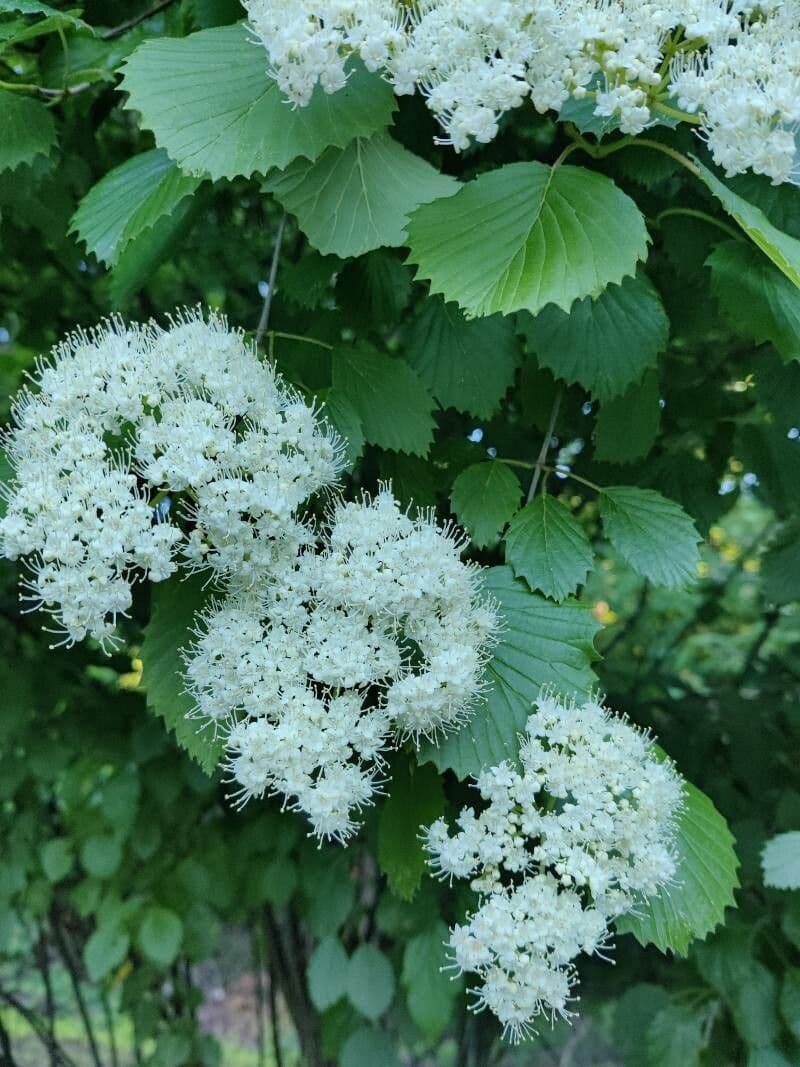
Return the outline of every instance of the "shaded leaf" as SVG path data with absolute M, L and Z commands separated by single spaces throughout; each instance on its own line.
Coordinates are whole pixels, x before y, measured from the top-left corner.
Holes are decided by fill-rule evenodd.
M 525 579 L 531 587 L 558 601 L 573 593 L 584 580 L 593 563 L 593 553 L 587 536 L 580 524 L 560 499 L 543 491 L 514 516 L 506 536 L 506 562 L 510 564 L 516 576 Z
M 517 510 L 522 495 L 519 480 L 508 466 L 498 460 L 489 460 L 465 468 L 454 481 L 451 493 L 451 506 L 459 521 L 470 535 L 472 542 L 478 547 L 486 547 L 496 542 L 501 532 Z
M 660 425 L 660 393 L 658 377 L 655 372 L 649 372 L 641 382 L 632 386 L 621 396 L 602 403 L 595 425 L 594 458 L 597 462 L 618 463 L 629 463 L 646 456 L 657 439 Z
M 183 937 L 183 925 L 179 916 L 173 911 L 167 908 L 152 906 L 145 911 L 138 931 L 137 944 L 146 957 L 154 964 L 162 968 L 167 968 L 173 963 L 179 953 Z
M 13 170 L 19 165 L 32 163 L 37 157 L 49 155 L 57 140 L 56 129 L 51 111 L 41 102 L 17 92 L 0 90 L 0 170 Z
M 433 822 L 444 810 L 444 797 L 441 778 L 431 765 L 416 766 L 402 760 L 393 769 L 390 793 L 379 814 L 377 856 L 380 869 L 386 874 L 391 891 L 404 900 L 410 900 L 417 891 L 426 867 L 426 854 L 420 840 L 421 828 Z
M 350 1001 L 359 1012 L 370 1020 L 375 1020 L 388 1009 L 394 996 L 395 986 L 394 972 L 388 957 L 372 944 L 361 944 L 351 956 L 347 969 L 346 980 L 347 995 Z
M 326 937 L 316 946 L 309 960 L 307 972 L 307 982 L 310 998 L 317 1011 L 325 1011 L 345 995 L 347 985 L 348 957 L 339 940 L 333 937 Z

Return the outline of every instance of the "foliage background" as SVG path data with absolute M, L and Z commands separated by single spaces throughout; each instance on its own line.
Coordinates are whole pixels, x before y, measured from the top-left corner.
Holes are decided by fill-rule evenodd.
M 779 1066 L 800 1061 L 800 898 L 764 888 L 758 855 L 768 837 L 800 825 L 798 764 L 800 483 L 798 293 L 754 246 L 746 244 L 711 194 L 664 155 L 635 152 L 610 156 L 601 166 L 642 208 L 652 242 L 646 272 L 666 311 L 669 329 L 623 395 L 600 400 L 573 382 L 564 393 L 555 431 L 561 458 L 589 481 L 654 488 L 683 505 L 704 538 L 697 581 L 684 590 L 656 588 L 638 577 L 603 539 L 595 492 L 550 474 L 546 489 L 566 504 L 592 543 L 595 559 L 581 596 L 599 625 L 597 675 L 611 705 L 653 729 L 685 775 L 711 797 L 736 834 L 741 886 L 725 926 L 678 958 L 618 936 L 614 968 L 597 961 L 582 966 L 581 1019 L 515 1051 L 501 1045 L 491 1019 L 465 1015 L 464 984 L 439 973 L 446 927 L 469 903 L 423 876 L 412 828 L 441 811 L 445 794 L 433 767 L 396 756 L 392 789 L 348 851 L 318 850 L 299 821 L 269 802 L 231 813 L 219 781 L 206 775 L 146 708 L 140 653 L 152 604 L 142 588 L 124 652 L 107 659 L 90 647 L 51 653 L 37 619 L 19 614 L 14 565 L 0 568 L 3 712 L 0 716 L 0 1062 L 7 1064 L 328 1064 L 574 1064 Z M 76 325 L 89 327 L 114 310 L 139 319 L 196 303 L 223 309 L 233 324 L 255 329 L 283 208 L 259 175 L 242 177 L 221 158 L 218 180 L 176 179 L 156 206 L 142 197 L 144 218 L 100 257 L 88 252 L 77 208 L 88 192 L 114 168 L 154 148 L 154 138 L 119 92 L 122 62 L 143 42 L 233 23 L 242 15 L 234 0 L 182 0 L 127 29 L 131 4 L 90 0 L 79 16 L 100 35 L 81 27 L 72 8 L 0 1 L 0 83 L 37 85 L 47 92 L 0 89 L 0 412 L 38 355 Z M 326 396 L 360 463 L 347 478 L 351 489 L 391 477 L 397 496 L 475 524 L 473 557 L 488 565 L 504 562 L 497 535 L 530 480 L 530 471 L 505 466 L 505 513 L 493 489 L 477 519 L 467 513 L 476 493 L 453 488 L 462 472 L 497 455 L 531 464 L 547 435 L 560 366 L 557 324 L 522 314 L 468 323 L 415 280 L 401 247 L 345 255 L 336 238 L 317 233 L 315 251 L 289 214 L 271 318 L 271 350 L 284 374 L 304 390 Z M 510 116 L 493 145 L 459 157 L 432 146 L 433 123 L 419 100 L 402 100 L 391 136 L 446 175 L 465 179 L 516 160 L 554 160 L 565 145 L 562 128 L 524 108 Z M 210 979 L 227 966 L 253 975 L 253 1038 L 242 1044 L 209 1032 Z M 743 177 L 730 184 L 791 236 L 800 238 L 800 191 Z M 159 590 L 158 611 L 185 611 L 188 594 Z M 266 183 L 291 210 L 291 179 L 271 172 Z M 10 96 L 37 104 L 12 131 Z M 690 133 L 663 130 L 654 136 L 696 152 Z M 451 773 L 443 781 L 449 803 L 469 796 Z M 282 332 L 349 348 L 337 351 L 276 336 Z M 143 195 L 123 182 L 111 205 Z

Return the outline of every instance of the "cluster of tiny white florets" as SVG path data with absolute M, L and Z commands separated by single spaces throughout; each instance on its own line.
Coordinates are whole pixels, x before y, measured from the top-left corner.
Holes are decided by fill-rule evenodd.
M 779 182 L 798 178 L 796 134 L 800 119 L 800 10 L 794 0 L 685 0 L 681 4 L 633 0 L 418 0 L 243 0 L 252 30 L 268 51 L 271 72 L 290 101 L 304 107 L 318 82 L 330 93 L 345 85 L 349 58 L 357 53 L 370 70 L 381 70 L 400 95 L 420 89 L 444 130 L 443 142 L 462 150 L 474 139 L 485 144 L 497 135 L 500 116 L 529 97 L 538 111 L 559 110 L 568 99 L 594 99 L 596 115 L 618 117 L 621 131 L 636 135 L 663 115 L 653 104 L 678 105 L 697 117 L 715 160 L 731 174 L 751 168 Z
M 466 806 L 458 817 L 459 831 L 452 837 L 444 818 L 433 823 L 424 834 L 431 865 L 442 877 L 468 879 L 481 900 L 476 911 L 451 931 L 450 946 L 458 972 L 475 972 L 482 978 L 475 1009 L 490 1008 L 513 1040 L 530 1032 L 537 1016 L 567 1016 L 576 978 L 574 959 L 582 953 L 600 953 L 609 944 L 609 923 L 676 877 L 675 828 L 682 801 L 682 780 L 670 762 L 659 758 L 648 735 L 621 718 L 609 713 L 599 701 L 569 702 L 546 692 L 537 700 L 520 743 L 521 770 L 505 762 L 482 773 L 475 784 L 486 806 L 478 813 Z
M 431 516 L 409 517 L 385 487 L 372 499 L 336 505 L 317 551 L 307 548 L 256 592 L 234 594 L 213 605 L 203 616 L 195 644 L 187 655 L 186 678 L 196 704 L 196 716 L 226 734 L 229 774 L 242 802 L 253 796 L 280 793 L 293 808 L 305 812 L 318 836 L 344 840 L 355 830 L 357 813 L 380 787 L 382 752 L 398 738 L 433 737 L 464 722 L 481 690 L 481 672 L 496 624 L 495 611 L 479 598 L 477 570 L 460 561 L 462 544 L 451 530 L 437 526 Z
M 301 398 L 285 387 L 239 332 L 230 330 L 222 317 L 189 312 L 178 315 L 166 330 L 154 326 L 126 326 L 114 319 L 91 333 L 77 332 L 55 349 L 50 360 L 40 362 L 31 384 L 16 399 L 13 424 L 3 440 L 15 477 L 3 490 L 8 509 L 0 524 L 0 556 L 26 559 L 29 572 L 22 599 L 51 613 L 66 645 L 89 636 L 113 646 L 117 618 L 129 612 L 135 580 L 162 581 L 183 566 L 206 568 L 238 586 L 251 586 L 277 558 L 293 557 L 310 535 L 295 514 L 310 494 L 336 481 L 341 443 Z M 169 504 L 178 493 L 186 500 L 187 537 Z

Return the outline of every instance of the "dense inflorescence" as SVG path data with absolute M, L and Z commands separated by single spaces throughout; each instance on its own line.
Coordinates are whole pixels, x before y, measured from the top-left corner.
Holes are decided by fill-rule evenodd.
M 693 0 L 680 4 L 633 0 L 524 0 L 420 0 L 408 4 L 386 0 L 243 0 L 251 27 L 268 52 L 271 72 L 290 101 L 304 107 L 318 82 L 327 93 L 345 85 L 350 57 L 357 54 L 370 70 L 381 70 L 400 95 L 420 90 L 444 130 L 443 142 L 463 150 L 473 139 L 486 143 L 497 135 L 499 118 L 529 97 L 538 111 L 560 110 L 568 100 L 592 100 L 597 116 L 615 116 L 623 133 L 635 134 L 683 109 L 685 119 L 696 121 L 715 159 L 730 175 L 751 168 L 781 183 L 800 177 L 796 136 L 800 118 L 800 8 L 777 0 Z
M 482 980 L 475 1007 L 491 1009 L 514 1040 L 529 1032 L 538 1016 L 567 1016 L 576 976 L 574 961 L 581 953 L 600 953 L 608 944 L 610 922 L 676 878 L 675 821 L 682 804 L 683 782 L 670 762 L 659 758 L 648 735 L 608 711 L 594 698 L 578 704 L 544 692 L 536 702 L 520 744 L 520 769 L 505 762 L 482 773 L 475 784 L 485 805 L 479 813 L 466 806 L 458 817 L 458 832 L 452 837 L 444 818 L 433 823 L 424 834 L 431 865 L 443 878 L 469 879 L 480 900 L 476 911 L 451 931 L 450 948 L 458 972 L 476 972 Z
M 229 774 L 242 800 L 278 792 L 295 808 L 307 814 L 317 835 L 343 840 L 355 830 L 357 813 L 380 785 L 381 753 L 399 738 L 433 737 L 464 723 L 481 689 L 481 673 L 497 622 L 492 608 L 479 598 L 478 571 L 460 561 L 460 540 L 425 515 L 412 519 L 385 488 L 372 499 L 336 505 L 316 551 L 310 547 L 300 551 L 290 566 L 273 571 L 253 593 L 235 594 L 213 605 L 203 618 L 196 643 L 187 656 L 187 678 L 199 718 L 226 732 Z
M 133 583 L 143 578 L 162 582 L 182 565 L 207 569 L 238 587 L 249 587 L 278 560 L 292 558 L 310 535 L 296 514 L 309 495 L 335 482 L 340 465 L 340 441 L 301 398 L 283 384 L 238 331 L 231 331 L 222 317 L 190 312 L 178 315 L 166 330 L 153 325 L 129 327 L 114 319 L 91 333 L 77 332 L 54 350 L 51 361 L 41 361 L 30 387 L 20 393 L 14 407 L 14 423 L 3 441 L 15 477 L 4 489 L 8 511 L 0 522 L 0 554 L 8 558 L 25 557 L 30 574 L 24 584 L 27 603 L 51 612 L 65 643 L 72 644 L 88 635 L 112 645 L 117 619 L 131 608 Z M 178 495 L 183 499 L 186 521 L 181 527 L 171 503 Z

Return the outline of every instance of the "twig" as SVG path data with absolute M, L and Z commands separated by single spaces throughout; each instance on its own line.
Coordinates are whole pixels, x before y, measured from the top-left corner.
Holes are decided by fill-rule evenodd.
M 71 947 L 60 925 L 57 915 L 54 911 L 51 916 L 52 926 L 55 942 L 69 975 L 76 1002 L 84 1027 L 95 1067 L 103 1067 L 88 1008 L 81 989 L 79 969 L 73 956 Z
M 284 212 L 279 223 L 268 281 L 268 286 L 255 336 L 256 347 L 258 347 L 268 327 L 273 294 L 277 273 L 282 241 L 288 213 Z
M 28 1024 L 42 1043 L 57 1057 L 57 1061 L 60 1067 L 77 1067 L 74 1060 L 50 1037 L 47 1026 L 36 1013 L 21 1002 L 12 994 L 0 988 L 0 999 L 14 1009 Z
M 113 1016 L 108 996 L 104 990 L 100 994 L 101 1005 L 103 1010 L 105 1025 L 108 1037 L 112 1063 L 112 1067 L 119 1067 L 119 1060 Z
M 747 654 L 739 676 L 739 686 L 745 682 L 756 662 L 765 643 L 780 619 L 780 612 L 776 607 L 765 613 L 763 625 L 758 636 L 750 648 Z
M 17 1067 L 17 1062 L 14 1058 L 10 1036 L 0 1016 L 0 1067 Z
M 253 969 L 255 981 L 255 1006 L 257 1049 L 257 1067 L 266 1067 L 265 1012 L 266 997 L 264 985 L 263 933 L 258 922 L 251 934 L 251 946 Z
M 160 1 L 144 12 L 118 25 L 103 32 L 100 36 L 106 40 L 112 39 L 122 35 L 134 28 L 142 22 L 159 13 L 169 7 L 176 0 L 158 0 Z
M 271 1033 L 275 1067 L 283 1067 L 283 1055 L 280 1040 L 280 1034 L 278 1022 L 278 1012 L 277 1005 L 276 984 L 272 970 L 270 967 L 268 975 L 269 982 L 268 989 L 270 1015 Z
M 46 933 L 44 927 L 39 926 L 39 936 L 36 947 L 36 963 L 41 975 L 45 993 L 46 1017 L 51 1038 L 55 1044 L 55 1024 L 56 1010 L 48 956 L 48 951 Z M 50 1051 L 51 1065 L 57 1063 L 52 1047 Z
M 527 497 L 528 503 L 533 499 L 542 473 L 544 463 L 552 438 L 561 403 L 564 388 L 559 387 L 556 393 L 550 415 L 548 427 L 538 457 L 534 466 L 534 471 Z

